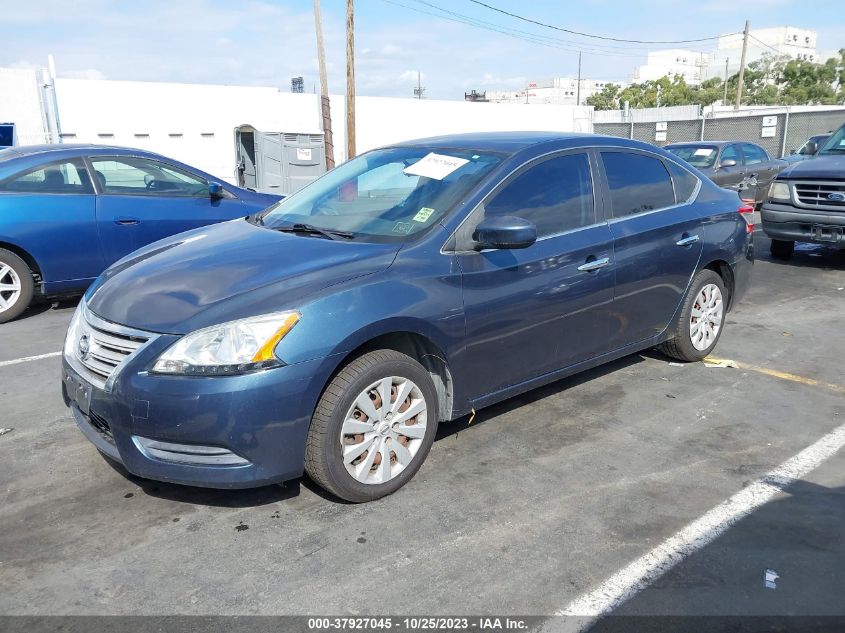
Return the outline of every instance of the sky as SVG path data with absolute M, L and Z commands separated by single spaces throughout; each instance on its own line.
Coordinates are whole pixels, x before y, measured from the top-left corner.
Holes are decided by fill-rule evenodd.
M 106 79 L 274 86 L 289 91 L 291 77 L 304 76 L 305 91 L 319 90 L 312 0 L 29 0 L 0 0 L 0 67 L 45 67 L 48 54 L 54 54 L 58 76 Z M 516 20 L 467 0 L 355 0 L 356 91 L 361 96 L 411 96 L 419 71 L 428 98 L 459 99 L 470 90 L 522 89 L 530 79 L 577 75 L 577 50 L 583 50 L 582 77 L 625 81 L 650 50 L 681 47 L 707 51 L 712 43 L 636 45 L 581 37 Z M 817 30 L 819 53 L 831 53 L 845 46 L 845 19 L 840 0 L 651 0 L 645 3 L 634 0 L 485 0 L 487 4 L 545 23 L 580 32 L 625 39 L 668 40 L 703 38 L 742 30 L 745 18 L 751 20 L 751 29 L 787 25 Z M 330 92 L 345 92 L 345 0 L 321 0 Z M 468 17 L 476 26 L 464 23 Z

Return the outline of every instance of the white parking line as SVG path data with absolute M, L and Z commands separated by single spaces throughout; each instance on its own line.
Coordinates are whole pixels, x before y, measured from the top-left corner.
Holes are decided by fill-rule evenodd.
M 0 361 L 0 367 L 12 365 L 54 357 L 59 356 L 63 353 L 61 351 L 57 351 L 39 355 L 24 357 L 16 359 L 4 361 Z
M 838 452 L 845 444 L 845 424 L 843 424 L 773 470 L 686 526 L 670 538 L 608 578 L 597 587 L 576 599 L 554 615 L 561 616 L 578 616 L 555 622 L 551 620 L 546 630 L 584 631 L 602 616 L 608 614 L 695 552 L 708 545 L 738 522 Z

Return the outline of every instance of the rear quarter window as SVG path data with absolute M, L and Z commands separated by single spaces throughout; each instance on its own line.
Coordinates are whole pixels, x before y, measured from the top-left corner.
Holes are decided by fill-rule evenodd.
M 672 161 L 665 161 L 671 176 L 674 187 L 676 203 L 680 204 L 688 201 L 695 190 L 698 183 L 698 178 Z

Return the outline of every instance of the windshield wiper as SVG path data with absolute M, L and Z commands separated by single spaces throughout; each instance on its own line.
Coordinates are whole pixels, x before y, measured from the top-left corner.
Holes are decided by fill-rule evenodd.
M 353 239 L 355 234 L 351 232 L 327 229 L 317 227 L 303 223 L 296 223 L 289 226 L 272 227 L 273 230 L 292 233 L 310 235 L 319 235 L 333 240 L 344 239 Z

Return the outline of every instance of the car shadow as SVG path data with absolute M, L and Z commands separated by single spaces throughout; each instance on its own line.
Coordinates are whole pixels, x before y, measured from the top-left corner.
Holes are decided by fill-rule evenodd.
M 435 442 L 455 435 L 468 428 L 477 426 L 519 408 L 547 398 L 557 396 L 567 390 L 597 378 L 643 362 L 652 352 L 648 351 L 634 354 L 625 357 L 556 381 L 547 385 L 532 390 L 478 411 L 474 417 L 467 415 L 450 422 L 442 422 L 439 426 Z M 654 357 L 665 359 L 659 352 L 653 351 Z
M 758 260 L 786 266 L 841 271 L 845 270 L 845 248 L 815 243 L 805 243 L 797 242 L 792 256 L 788 259 L 778 258 L 771 255 L 769 249 L 770 241 L 769 237 L 755 235 L 755 253 Z
M 272 504 L 296 497 L 300 494 L 300 480 L 293 480 L 281 485 L 269 485 L 257 488 L 239 489 L 226 489 L 204 488 L 149 480 L 131 474 L 120 464 L 103 455 L 105 462 L 119 474 L 139 487 L 145 495 L 165 500 L 194 505 L 227 508 L 239 508 L 258 507 Z
M 42 314 L 46 313 L 52 310 L 74 308 L 81 299 L 81 295 L 77 296 L 71 296 L 55 298 L 40 298 L 35 300 L 22 314 L 7 322 L 11 323 L 24 320 Z

